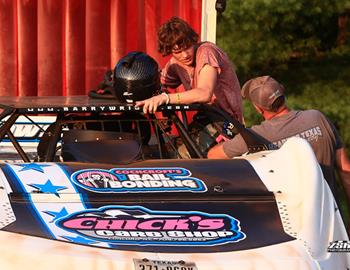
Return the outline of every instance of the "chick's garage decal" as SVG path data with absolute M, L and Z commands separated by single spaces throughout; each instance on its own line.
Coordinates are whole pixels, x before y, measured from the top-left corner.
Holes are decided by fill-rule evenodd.
M 97 209 L 92 209 L 78 212 L 57 221 L 57 226 L 69 231 L 80 234 L 85 238 L 95 241 L 131 245 L 147 245 L 186 246 L 193 245 L 210 246 L 241 241 L 247 236 L 241 231 L 239 221 L 231 216 L 224 214 L 211 214 L 195 211 L 184 212 L 162 211 L 153 211 L 141 206 L 107 206 Z
M 176 167 L 169 168 L 114 168 L 109 170 L 97 169 L 86 169 L 75 172 L 71 177 L 72 181 L 79 186 L 90 191 L 103 193 L 120 192 L 156 192 L 160 191 L 164 192 L 204 192 L 208 189 L 202 180 L 192 177 L 192 173 L 187 169 Z

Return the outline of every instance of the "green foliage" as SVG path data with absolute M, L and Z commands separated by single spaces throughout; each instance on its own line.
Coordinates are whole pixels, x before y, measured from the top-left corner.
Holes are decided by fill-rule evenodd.
M 227 2 L 227 7 L 223 15 L 219 17 L 219 21 L 217 29 L 218 33 L 217 44 L 225 50 L 236 65 L 239 73 L 254 75 L 277 67 L 280 69 L 287 69 L 285 63 L 295 57 L 316 55 L 334 48 L 336 44 L 338 24 L 338 16 L 346 7 L 350 5 L 348 0 L 337 0 L 335 5 L 334 0 L 287 0 L 283 1 L 279 0 L 231 0 Z

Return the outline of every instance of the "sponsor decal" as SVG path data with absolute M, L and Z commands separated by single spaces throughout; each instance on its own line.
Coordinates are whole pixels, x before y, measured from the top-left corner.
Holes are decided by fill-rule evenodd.
M 140 111 L 142 107 L 137 107 L 129 105 L 102 105 L 100 106 L 74 106 L 52 107 L 39 107 L 25 108 L 21 110 L 25 113 L 55 113 L 68 112 L 66 113 L 75 112 L 112 112 L 135 111 Z M 165 109 L 172 110 L 190 110 L 190 106 L 186 105 L 170 105 L 164 106 L 159 107 L 159 110 L 163 110 Z
M 192 173 L 187 169 L 176 167 L 170 167 L 168 168 L 114 168 L 109 170 L 97 169 L 87 169 L 78 171 L 72 174 L 71 178 L 74 183 L 83 188 L 95 192 L 105 193 L 118 192 L 156 192 L 160 191 L 171 192 L 204 192 L 208 189 L 202 180 L 192 177 Z
M 141 206 L 106 206 L 98 209 L 92 209 L 81 211 L 65 217 L 57 221 L 57 226 L 69 231 L 74 232 L 86 238 L 96 241 L 130 245 L 164 245 L 168 246 L 185 245 L 198 245 L 205 246 L 220 245 L 228 243 L 237 242 L 245 239 L 246 235 L 241 231 L 239 221 L 231 216 L 224 214 L 212 214 L 196 211 L 153 211 Z
M 328 252 L 350 252 L 350 241 L 341 240 L 337 240 L 337 241 L 330 242 L 330 244 L 328 248 Z

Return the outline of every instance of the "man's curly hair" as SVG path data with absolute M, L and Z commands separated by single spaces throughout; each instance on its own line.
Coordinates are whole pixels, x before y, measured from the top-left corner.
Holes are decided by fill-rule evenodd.
M 174 47 L 181 49 L 185 49 L 197 43 L 199 39 L 199 35 L 192 29 L 188 23 L 181 19 L 177 17 L 172 17 L 171 19 L 162 25 L 158 31 L 158 51 L 164 56 L 171 54 Z

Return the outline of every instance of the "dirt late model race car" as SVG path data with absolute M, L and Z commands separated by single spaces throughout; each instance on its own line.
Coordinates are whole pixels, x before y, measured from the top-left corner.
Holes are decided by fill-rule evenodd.
M 170 105 L 159 108 L 165 117 L 143 116 L 134 106 L 113 104 L 110 100 L 95 100 L 84 97 L 8 97 L 0 99 L 2 121 L 0 136 L 3 146 L 11 144 L 22 161 L 2 162 L 0 173 L 0 269 L 13 270 L 47 269 L 58 270 L 65 269 L 198 270 L 251 269 L 349 269 L 350 262 L 348 238 L 335 201 L 309 144 L 301 138 L 291 138 L 278 150 L 268 150 L 265 143 L 237 123 L 236 129 L 243 135 L 251 154 L 230 160 L 207 160 L 197 141 L 189 132 L 184 111 L 201 110 L 199 105 L 181 106 Z M 20 129 L 22 119 L 36 131 L 36 151 L 29 154 L 25 145 L 30 138 L 16 136 L 16 130 Z M 178 149 L 178 138 L 189 152 L 190 159 L 182 159 Z M 50 124 L 34 121 L 38 115 L 54 117 Z M 5 155 L 2 147 L 2 159 L 10 160 Z M 179 113 L 184 117 L 180 122 Z

